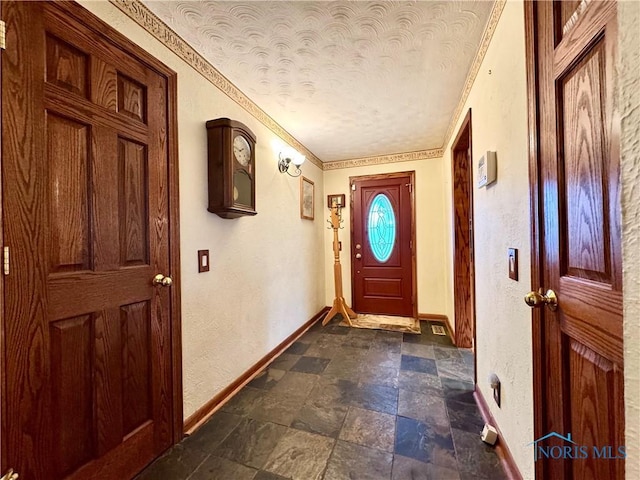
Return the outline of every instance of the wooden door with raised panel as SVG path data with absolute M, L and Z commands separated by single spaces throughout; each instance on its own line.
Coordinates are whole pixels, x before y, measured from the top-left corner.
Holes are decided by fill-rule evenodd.
M 172 387 L 169 289 L 151 283 L 157 273 L 169 274 L 167 79 L 108 40 L 106 33 L 89 28 L 68 13 L 80 9 L 75 5 L 60 6 L 54 2 L 2 2 L 2 18 L 7 22 L 7 49 L 2 55 L 2 173 L 4 242 L 10 249 L 10 273 L 4 277 L 4 331 L 6 423 L 3 427 L 4 463 L 29 480 L 130 478 L 172 443 Z
M 417 316 L 414 244 L 415 240 L 414 201 L 414 172 L 403 172 L 349 178 L 352 189 L 352 228 L 351 249 L 353 308 L 356 312 L 405 316 Z
M 554 311 L 547 306 L 534 316 L 534 341 L 536 438 L 554 431 L 564 436 L 571 434 L 573 445 L 559 438 L 548 440 L 547 445 L 587 447 L 587 453 L 574 458 L 539 458 L 536 464 L 537 479 L 624 479 L 624 460 L 618 448 L 624 445 L 621 237 L 620 232 L 619 124 L 614 75 L 617 43 L 615 2 L 569 2 L 536 2 L 527 5 L 527 22 L 530 40 L 529 59 L 530 79 L 537 78 L 538 134 L 539 213 L 538 217 L 540 272 L 538 281 L 543 290 L 553 289 L 558 296 L 558 308 Z M 593 447 L 607 448 L 608 458 L 599 458 Z

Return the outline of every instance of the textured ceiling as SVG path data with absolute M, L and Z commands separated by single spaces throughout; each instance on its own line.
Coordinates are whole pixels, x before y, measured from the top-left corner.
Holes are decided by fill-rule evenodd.
M 144 4 L 207 59 L 224 75 L 275 120 L 323 161 L 331 161 L 440 148 L 463 88 L 467 74 L 479 45 L 493 2 L 485 1 L 244 1 L 160 1 L 143 0 Z

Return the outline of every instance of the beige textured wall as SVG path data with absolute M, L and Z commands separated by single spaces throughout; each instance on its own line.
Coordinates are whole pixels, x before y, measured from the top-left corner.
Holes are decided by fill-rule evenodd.
M 417 265 L 418 312 L 428 314 L 444 314 L 447 310 L 446 299 L 447 283 L 445 279 L 446 272 L 445 247 L 445 221 L 444 198 L 446 192 L 443 185 L 442 158 L 403 162 L 392 164 L 324 171 L 324 199 L 323 222 L 329 218 L 329 211 L 326 207 L 326 195 L 344 193 L 349 204 L 349 177 L 353 176 L 410 171 L 415 171 L 415 182 Z M 343 215 L 345 229 L 339 231 L 339 237 L 342 242 L 341 260 L 343 275 L 343 287 L 345 298 L 351 306 L 351 246 L 349 230 L 351 221 L 350 208 L 344 208 Z M 324 235 L 324 252 L 326 271 L 326 281 L 325 288 L 327 305 L 331 305 L 334 297 L 333 254 L 332 244 L 334 231 L 326 229 Z
M 301 220 L 299 212 L 299 180 L 277 172 L 277 156 L 270 145 L 276 136 L 108 2 L 81 1 L 82 5 L 120 31 L 178 73 L 178 115 L 180 178 L 180 223 L 181 245 L 184 414 L 186 418 L 260 359 L 324 306 L 323 205 L 323 172 L 310 163 L 303 166 L 304 175 L 315 181 L 316 221 Z M 227 116 L 245 123 L 257 136 L 256 161 L 257 216 L 226 221 L 207 211 L 207 153 L 205 120 Z M 211 272 L 197 274 L 197 249 L 210 249 Z
M 619 38 L 620 56 L 618 68 L 619 76 L 619 102 L 621 117 L 621 156 L 623 269 L 625 372 L 626 446 L 627 455 L 626 470 L 626 479 L 638 479 L 640 475 L 640 132 L 640 3 L 635 1 L 619 3 Z
M 474 211 L 475 241 L 478 385 L 525 479 L 533 478 L 533 451 L 526 445 L 533 440 L 532 353 L 531 313 L 522 298 L 530 288 L 530 232 L 525 48 L 524 43 L 524 12 L 522 2 L 507 2 L 480 70 L 456 126 L 456 133 L 468 109 L 472 108 L 472 131 L 474 174 Z M 497 152 L 497 182 L 489 187 L 477 188 L 477 160 L 489 150 Z M 507 251 L 510 246 L 519 250 L 519 281 L 509 280 Z M 487 378 L 494 371 L 502 381 L 502 408 L 494 404 Z M 451 140 L 446 147 L 444 169 L 448 192 L 451 187 Z M 450 222 L 447 229 L 449 235 L 447 259 L 452 259 L 452 226 Z M 451 221 L 451 199 L 447 195 L 447 218 Z M 448 266 L 450 279 L 453 266 L 451 261 Z

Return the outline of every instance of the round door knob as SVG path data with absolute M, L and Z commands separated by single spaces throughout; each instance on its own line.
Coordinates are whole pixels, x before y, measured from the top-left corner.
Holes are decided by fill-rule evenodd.
M 554 291 L 550 289 L 544 295 L 541 288 L 538 292 L 532 291 L 525 295 L 524 300 L 526 304 L 532 308 L 539 308 L 547 304 L 550 310 L 555 311 L 558 305 L 558 300 L 557 296 Z
M 171 277 L 162 275 L 163 274 L 157 274 L 153 279 L 153 283 L 154 285 L 158 285 L 168 287 L 172 285 L 172 281 Z
M 362 255 L 359 253 L 358 252 L 355 256 L 356 259 L 360 259 Z

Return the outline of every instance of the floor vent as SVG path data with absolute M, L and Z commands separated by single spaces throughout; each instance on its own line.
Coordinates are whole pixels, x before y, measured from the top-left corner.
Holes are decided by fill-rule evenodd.
M 446 331 L 444 327 L 440 325 L 431 325 L 431 328 L 434 335 L 446 336 Z

